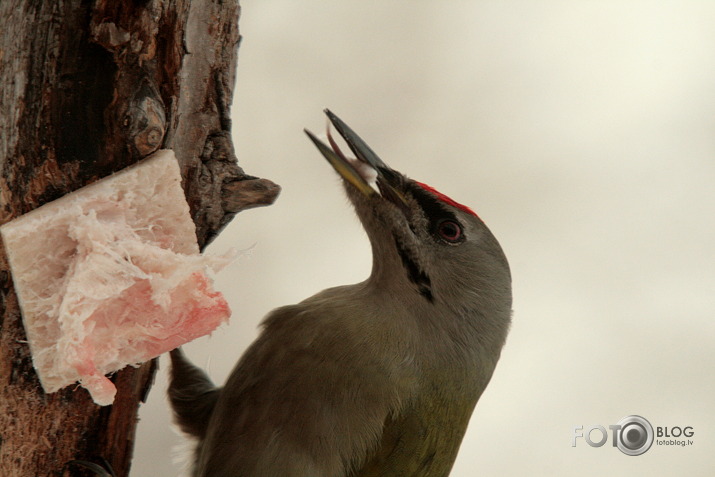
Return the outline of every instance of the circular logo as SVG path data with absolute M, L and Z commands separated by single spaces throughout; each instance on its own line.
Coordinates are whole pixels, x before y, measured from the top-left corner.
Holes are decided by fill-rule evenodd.
M 635 415 L 623 417 L 617 424 L 621 426 L 617 433 L 617 446 L 625 455 L 636 456 L 643 454 L 651 447 L 654 438 L 654 434 L 652 426 L 645 418 Z

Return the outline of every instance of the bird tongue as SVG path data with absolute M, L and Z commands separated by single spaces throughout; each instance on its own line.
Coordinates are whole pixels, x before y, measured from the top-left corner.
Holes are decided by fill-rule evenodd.
M 409 209 L 406 199 L 393 182 L 400 175 L 387 166 L 355 132 L 329 110 L 324 110 L 330 121 L 327 130 L 327 137 L 330 145 L 325 144 L 306 129 L 305 132 L 324 157 L 345 181 L 349 182 L 367 197 L 378 194 L 399 207 L 406 213 Z M 356 157 L 346 157 L 332 136 L 330 129 L 330 123 L 334 126 L 344 141 Z
M 333 113 L 326 108 L 325 112 L 329 120 L 327 128 L 327 136 L 333 152 L 356 172 L 367 184 L 371 190 L 375 190 L 383 197 L 397 206 L 408 216 L 409 207 L 403 194 L 397 189 L 388 176 L 392 176 L 395 172 L 381 160 L 375 153 L 352 129 Z M 356 158 L 349 158 L 344 155 L 330 133 L 330 125 L 334 126 L 351 151 L 355 154 Z
M 381 192 L 377 185 L 378 173 L 376 169 L 369 164 L 357 158 L 347 156 L 343 153 L 338 144 L 333 137 L 331 133 L 331 123 L 328 121 L 326 129 L 327 138 L 332 149 L 338 156 L 355 169 L 355 170 L 365 181 L 372 189 L 381 194 Z

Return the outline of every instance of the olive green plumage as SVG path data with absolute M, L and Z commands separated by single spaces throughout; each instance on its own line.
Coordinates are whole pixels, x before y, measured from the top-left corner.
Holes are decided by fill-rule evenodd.
M 198 438 L 194 476 L 289 477 L 448 476 L 475 405 L 490 380 L 508 331 L 511 313 L 511 282 L 508 264 L 499 244 L 483 222 L 469 209 L 386 166 L 353 131 L 329 111 L 328 116 L 358 158 L 346 158 L 330 138 L 331 148 L 310 136 L 345 181 L 346 190 L 373 246 L 373 269 L 370 277 L 362 283 L 328 289 L 295 305 L 278 308 L 264 320 L 262 333 L 243 355 L 223 388 L 215 388 L 205 375 L 186 360 L 179 350 L 172 353 L 172 381 L 168 392 L 178 422 L 186 432 Z

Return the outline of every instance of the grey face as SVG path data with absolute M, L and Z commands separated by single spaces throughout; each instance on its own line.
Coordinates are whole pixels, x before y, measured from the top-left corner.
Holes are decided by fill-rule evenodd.
M 499 295 L 506 306 L 511 307 L 509 266 L 499 244 L 486 226 L 473 211 L 426 185 L 408 178 L 390 167 L 348 126 L 327 109 L 325 113 L 356 157 L 350 158 L 345 156 L 328 132 L 329 147 L 309 132 L 305 131 L 324 156 L 345 181 L 347 192 L 372 242 L 376 261 L 384 260 L 386 255 L 398 256 L 407 277 L 423 300 L 433 302 L 438 299 L 446 304 L 471 302 L 478 296 Z

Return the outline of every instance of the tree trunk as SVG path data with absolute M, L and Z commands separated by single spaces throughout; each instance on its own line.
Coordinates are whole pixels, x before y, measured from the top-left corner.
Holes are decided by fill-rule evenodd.
M 159 148 L 173 148 L 181 166 L 184 188 L 202 249 L 241 209 L 272 203 L 280 190 L 272 181 L 246 176 L 237 164 L 231 140 L 229 110 L 232 97 L 239 38 L 237 0 L 0 0 L 0 223 L 4 223 L 39 206 L 135 162 Z M 49 395 L 44 393 L 34 372 L 4 249 L 0 251 L 0 475 L 4 477 L 95 475 L 70 461 L 108 462 L 119 477 L 128 475 L 139 406 L 152 385 L 156 362 L 116 372 L 113 379 L 118 390 L 113 406 L 97 407 L 84 389 L 70 387 Z

